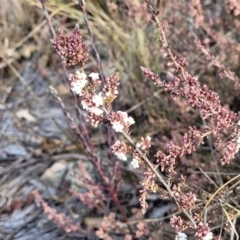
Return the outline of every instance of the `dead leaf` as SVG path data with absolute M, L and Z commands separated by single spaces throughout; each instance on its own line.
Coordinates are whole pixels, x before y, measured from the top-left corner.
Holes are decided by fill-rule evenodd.
M 65 95 L 69 94 L 70 90 L 69 92 L 69 87 L 66 86 L 66 84 L 60 84 L 57 88 L 59 94 L 61 95 Z
M 99 217 L 85 217 L 83 221 L 84 221 L 84 222 L 88 227 L 92 227 L 99 228 L 101 224 L 101 223 L 103 220 L 103 218 Z
M 22 119 L 24 119 L 30 122 L 36 122 L 36 118 L 30 114 L 29 110 L 27 109 L 22 109 L 16 112 L 16 114 L 17 118 Z
M 23 58 L 27 58 L 31 57 L 32 52 L 36 51 L 37 48 L 35 44 L 26 44 L 20 49 L 19 53 L 20 51 L 21 56 L 25 57 Z

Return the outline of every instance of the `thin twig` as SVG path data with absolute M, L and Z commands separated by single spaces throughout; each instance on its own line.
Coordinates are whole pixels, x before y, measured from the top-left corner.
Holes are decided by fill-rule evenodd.
M 104 74 L 103 71 L 101 62 L 100 55 L 97 49 L 95 42 L 94 34 L 93 33 L 90 25 L 88 19 L 87 15 L 86 8 L 85 0 L 80 0 L 78 1 L 81 8 L 82 8 L 84 20 L 87 26 L 90 38 L 91 38 L 91 42 L 94 52 L 96 56 L 96 60 L 98 69 L 102 84 L 104 84 L 106 83 L 106 79 Z

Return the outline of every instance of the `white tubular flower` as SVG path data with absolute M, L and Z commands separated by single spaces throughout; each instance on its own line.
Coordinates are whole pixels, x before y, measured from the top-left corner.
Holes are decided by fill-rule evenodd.
M 128 117 L 127 113 L 126 112 L 118 111 L 118 113 L 120 113 L 123 117 L 125 124 L 130 125 L 134 124 L 135 122 L 133 118 L 132 117 Z
M 141 143 L 136 143 L 136 147 L 139 148 L 141 147 Z
M 111 146 L 111 151 L 121 160 L 126 161 L 127 159 L 127 155 L 126 157 L 127 151 L 127 146 L 124 142 L 117 140 L 114 145 Z
M 76 74 L 70 74 L 69 77 L 70 82 L 72 91 L 78 95 L 82 96 L 82 91 L 83 89 L 86 85 L 88 83 L 87 76 L 84 72 L 77 71 Z
M 76 94 L 81 96 L 82 95 L 82 91 L 86 84 L 87 84 L 87 80 L 75 80 L 77 81 L 73 81 L 71 84 L 71 87 L 72 91 L 76 93 Z
M 187 240 L 187 235 L 185 233 L 179 232 L 178 233 L 176 236 L 175 240 Z
M 93 113 L 98 116 L 102 115 L 103 114 L 103 110 L 96 107 L 92 107 L 94 108 L 90 108 L 88 111 Z
M 89 107 L 87 102 L 83 100 L 81 102 L 83 109 L 88 110 L 91 108 Z
M 126 161 L 127 159 L 127 157 L 125 153 L 123 152 L 116 152 L 115 155 L 121 160 Z
M 135 169 L 139 168 L 139 163 L 138 159 L 134 158 L 133 159 L 131 162 L 132 167 Z
M 91 73 L 90 75 L 89 73 L 89 78 L 90 76 L 93 81 L 95 80 L 99 80 L 99 74 L 97 73 Z
M 124 124 L 123 126 L 120 122 L 116 121 L 112 123 L 112 125 L 113 129 L 117 132 L 123 132 L 124 128 Z
M 128 117 L 127 122 L 130 126 L 131 125 L 135 123 L 135 121 L 132 117 Z
M 203 236 L 203 240 L 212 240 L 213 238 L 213 233 L 212 232 L 208 232 L 208 233 L 204 238 Z
M 109 115 L 109 120 L 113 128 L 116 132 L 123 132 L 124 130 L 128 130 L 129 126 L 134 123 L 134 122 L 133 118 L 129 117 L 128 116 L 126 112 L 118 111 L 116 112 L 111 112 Z
M 76 74 L 80 81 L 81 80 L 87 80 L 87 74 L 86 76 L 85 72 L 76 71 Z
M 103 99 L 101 91 L 99 94 L 93 96 L 93 100 L 92 98 L 93 104 L 94 102 L 97 107 L 104 105 L 103 104 Z
M 237 147 L 240 148 L 240 137 L 238 137 L 237 140 Z
M 137 148 L 141 148 L 143 150 L 148 150 L 151 146 L 151 138 L 152 137 L 148 136 L 145 138 L 142 137 L 141 140 L 141 142 L 137 143 L 136 146 Z

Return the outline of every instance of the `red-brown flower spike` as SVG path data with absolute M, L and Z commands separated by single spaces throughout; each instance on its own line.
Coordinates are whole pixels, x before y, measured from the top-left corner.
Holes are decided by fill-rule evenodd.
M 182 232 L 186 229 L 188 225 L 187 224 L 180 216 L 173 216 L 170 220 L 170 224 L 174 229 L 175 227 L 176 232 Z
M 52 39 L 51 41 L 53 45 L 53 47 L 57 52 L 61 58 L 63 62 L 67 64 L 69 66 L 77 66 L 81 67 L 87 62 L 89 54 L 88 53 L 88 48 L 84 42 L 83 44 L 81 30 L 80 32 L 79 28 L 77 24 L 72 33 L 72 34 L 68 35 L 64 35 L 61 29 L 59 35 L 58 39 Z
M 197 227 L 197 230 L 194 236 L 199 240 L 210 240 L 214 237 L 213 236 L 212 232 L 210 232 L 210 228 L 207 226 L 209 225 L 201 222 L 200 222 Z

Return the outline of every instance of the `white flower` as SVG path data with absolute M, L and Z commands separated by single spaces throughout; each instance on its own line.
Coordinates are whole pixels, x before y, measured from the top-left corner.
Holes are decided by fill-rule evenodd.
M 94 102 L 92 103 L 96 103 L 94 104 L 98 107 L 102 105 L 103 105 L 103 99 L 101 91 L 98 95 L 94 95 L 92 101 Z
M 87 103 L 86 101 L 82 100 L 81 102 L 83 109 L 87 110 L 91 109 L 90 108 Z
M 142 136 L 141 141 L 140 143 L 139 141 L 136 145 L 137 148 L 141 148 L 142 150 L 149 149 L 151 145 L 150 144 L 151 138 L 152 137 L 148 136 L 144 139 Z
M 106 97 L 107 96 L 118 95 L 119 91 L 118 93 L 118 90 L 114 90 L 114 92 L 108 91 L 109 92 L 105 92 Z
M 134 169 L 139 168 L 139 163 L 138 159 L 134 158 L 133 159 L 131 162 L 131 164 Z
M 240 147 L 240 137 L 238 137 L 237 140 L 237 145 L 239 149 Z
M 122 111 L 118 111 L 116 112 L 124 117 L 124 118 L 127 117 L 127 113 Z
M 120 122 L 116 121 L 112 123 L 112 125 L 113 129 L 117 132 L 123 132 L 124 128 L 124 127 Z
M 117 140 L 111 147 L 111 151 L 121 160 L 126 161 L 127 159 L 126 152 L 127 154 L 127 147 L 125 143 L 121 141 Z
M 127 113 L 126 112 L 118 111 L 117 113 L 121 114 L 123 118 L 124 123 L 130 125 L 134 124 L 135 122 L 133 118 L 132 117 L 128 117 Z
M 208 232 L 208 233 L 204 238 L 203 236 L 203 240 L 211 240 L 213 237 L 213 233 L 212 232 Z
M 97 107 L 89 107 L 87 102 L 83 100 L 81 102 L 83 109 L 84 109 L 89 112 L 94 113 L 94 114 L 99 116 L 103 114 L 103 110 Z
M 175 240 L 187 240 L 187 235 L 185 233 L 179 232 L 178 233 L 176 236 Z
M 240 119 L 237 123 L 238 126 L 240 126 Z
M 81 80 L 87 80 L 87 74 L 86 76 L 85 72 L 76 71 L 76 74 L 80 81 Z
M 125 153 L 121 152 L 116 152 L 115 155 L 121 160 L 126 161 L 127 159 L 127 157 Z
M 122 132 L 130 126 L 132 122 L 134 122 L 133 118 L 129 117 L 128 116 L 126 112 L 119 111 L 115 113 L 113 112 L 111 116 L 110 117 L 110 121 L 114 130 L 117 132 Z
M 93 108 L 88 109 L 88 111 L 95 114 L 95 115 L 99 115 L 98 116 L 103 114 L 103 110 L 96 107 L 91 107 Z
M 128 117 L 127 122 L 130 126 L 131 125 L 135 123 L 134 119 L 132 117 Z
M 97 73 L 92 73 L 88 75 L 90 76 L 88 77 L 91 77 L 93 81 L 95 80 L 99 80 L 99 74 Z
M 141 146 L 141 143 L 137 143 L 136 146 L 138 148 L 142 147 Z
M 146 140 L 150 142 L 151 141 L 151 137 L 149 135 L 148 137 L 147 135 Z
M 78 81 L 74 81 L 71 83 L 71 87 L 72 91 L 76 93 L 76 94 L 81 96 L 82 94 L 82 90 L 87 83 L 87 80 L 76 80 Z
M 127 113 L 122 111 L 118 111 L 119 114 L 121 114 L 125 122 L 126 121 L 128 120 L 128 114 Z
M 75 74 L 71 74 L 69 75 L 69 79 L 71 82 L 71 87 L 72 91 L 76 93 L 76 94 L 81 96 L 82 95 L 82 91 L 83 89 L 86 85 L 88 83 L 87 76 L 84 72 L 76 71 L 76 73 Z

